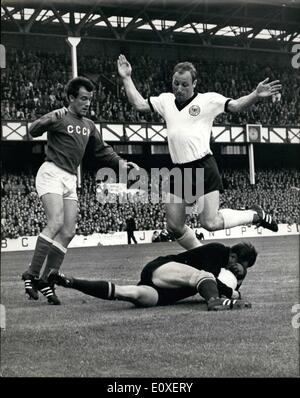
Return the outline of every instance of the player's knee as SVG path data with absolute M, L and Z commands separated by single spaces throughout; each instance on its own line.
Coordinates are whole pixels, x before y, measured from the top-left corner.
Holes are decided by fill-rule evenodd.
M 168 221 L 167 224 L 167 229 L 169 233 L 174 234 L 175 237 L 177 238 L 181 237 L 184 233 L 184 225 L 182 226 L 177 224 L 173 221 Z
M 198 289 L 199 285 L 204 281 L 209 279 L 214 281 L 216 280 L 213 274 L 209 272 L 201 270 L 196 270 L 192 275 L 189 282 L 191 287 Z
M 201 226 L 207 230 L 210 231 L 214 231 L 218 229 L 218 224 L 216 219 L 212 219 L 204 218 L 201 221 Z
M 158 299 L 158 294 L 156 290 L 151 287 L 147 286 L 141 286 L 136 290 L 133 295 L 134 296 L 132 302 L 138 307 L 151 307 L 157 305 Z
M 47 226 L 50 231 L 53 235 L 57 234 L 62 228 L 63 226 L 63 219 L 61 218 L 54 218 L 49 220 Z
M 68 240 L 72 240 L 76 233 L 76 229 L 75 227 L 71 228 L 62 227 L 60 231 L 60 233 L 63 237 L 64 239 Z

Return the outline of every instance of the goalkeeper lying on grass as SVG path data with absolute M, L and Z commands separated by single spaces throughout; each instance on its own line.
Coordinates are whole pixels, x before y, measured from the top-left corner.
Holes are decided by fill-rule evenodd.
M 138 307 L 148 307 L 162 305 L 169 305 L 198 293 L 205 299 L 209 310 L 218 311 L 251 308 L 251 303 L 241 299 L 239 288 L 247 273 L 247 269 L 255 264 L 257 253 L 253 245 L 249 243 L 243 242 L 230 247 L 219 243 L 211 243 L 174 255 L 169 255 L 157 258 L 145 265 L 141 273 L 140 280 L 136 285 L 117 285 L 109 281 L 97 280 L 85 280 L 67 276 L 56 270 L 51 270 L 48 277 L 49 281 L 63 287 L 75 289 L 92 296 L 106 300 L 119 300 L 131 302 Z

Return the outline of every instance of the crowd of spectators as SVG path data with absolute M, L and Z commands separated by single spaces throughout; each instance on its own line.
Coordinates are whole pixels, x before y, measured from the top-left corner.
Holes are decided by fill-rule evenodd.
M 256 173 L 256 185 L 250 185 L 248 171 L 231 171 L 223 172 L 223 178 L 226 184 L 226 188 L 220 199 L 221 208 L 228 208 L 244 209 L 249 208 L 254 204 L 259 204 L 276 219 L 277 223 L 300 223 L 299 193 L 300 181 L 300 172 L 297 170 L 261 170 Z
M 198 71 L 198 91 L 203 92 L 214 91 L 231 98 L 237 98 L 251 92 L 259 82 L 267 77 L 280 80 L 283 86 L 281 102 L 275 103 L 268 99 L 253 106 L 248 111 L 237 114 L 222 114 L 216 119 L 215 124 L 234 124 L 257 123 L 275 125 L 300 125 L 300 82 L 294 69 L 266 66 L 246 61 L 226 62 L 200 58 L 191 58 Z M 67 54 L 56 54 L 9 49 L 7 53 L 7 63 L 10 67 L 2 71 L 1 76 L 2 95 L 1 100 L 1 115 L 3 120 L 33 120 L 52 110 L 66 105 L 64 91 L 65 84 L 71 77 L 71 61 Z M 90 116 L 93 120 L 115 122 L 163 122 L 157 113 L 141 114 L 135 111 L 128 101 L 117 72 L 116 59 L 105 57 L 89 57 L 88 63 L 86 57 L 78 57 L 78 73 L 92 79 L 95 84 L 95 94 L 91 108 Z M 177 61 L 159 60 L 141 56 L 130 60 L 133 66 L 133 77 L 137 87 L 145 98 L 170 90 L 170 82 L 173 68 Z
M 299 197 L 300 175 L 299 170 L 259 170 L 256 174 L 256 182 L 254 186 L 250 185 L 247 170 L 225 170 L 222 174 L 226 188 L 220 199 L 221 208 L 244 209 L 249 208 L 254 204 L 259 204 L 272 214 L 279 223 L 300 223 Z M 89 235 L 96 232 L 101 233 L 111 233 L 115 231 L 126 231 L 126 219 L 131 216 L 134 218 L 137 230 L 164 230 L 166 226 L 166 219 L 163 203 L 152 203 L 150 199 L 146 202 L 139 200 L 139 193 L 133 193 L 127 202 L 122 198 L 116 197 L 114 203 L 101 203 L 97 198 L 97 186 L 95 178 L 91 173 L 83 173 L 83 185 L 79 192 L 79 214 L 76 233 L 82 235 Z M 46 225 L 46 217 L 40 200 L 36 192 L 34 184 L 34 175 L 22 173 L 15 174 L 3 172 L 1 182 L 1 238 L 16 238 L 22 236 L 37 236 Z M 201 228 L 198 214 L 190 213 L 187 218 L 187 224 L 193 228 Z

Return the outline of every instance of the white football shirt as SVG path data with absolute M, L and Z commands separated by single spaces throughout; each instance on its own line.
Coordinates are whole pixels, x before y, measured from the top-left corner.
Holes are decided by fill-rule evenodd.
M 175 103 L 175 95 L 172 93 L 163 93 L 156 97 L 153 96 L 149 98 L 149 104 L 152 109 L 160 114 L 166 122 L 167 130 L 169 151 L 173 162 L 177 164 L 186 163 L 202 158 L 207 155 L 212 153 L 210 146 L 210 139 L 213 122 L 216 116 L 225 111 L 225 105 L 230 99 L 214 92 L 195 94 L 195 97 L 180 110 Z

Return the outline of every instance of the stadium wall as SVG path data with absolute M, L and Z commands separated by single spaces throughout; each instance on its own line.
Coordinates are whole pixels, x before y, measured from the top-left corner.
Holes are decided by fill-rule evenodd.
M 196 229 L 198 233 L 203 232 L 205 240 L 236 238 L 247 238 L 262 237 L 283 236 L 300 235 L 300 224 L 279 224 L 279 231 L 275 233 L 271 231 L 253 226 L 241 226 L 219 231 L 209 232 L 200 228 Z M 69 248 L 91 247 L 99 246 L 122 245 L 127 244 L 127 232 L 116 232 L 109 234 L 102 234 L 96 233 L 88 236 L 76 235 L 69 246 Z M 1 239 L 1 252 L 21 251 L 34 250 L 37 238 L 36 236 L 25 237 L 27 236 L 14 239 Z M 138 244 L 151 243 L 154 230 L 149 231 L 135 231 L 135 236 Z

